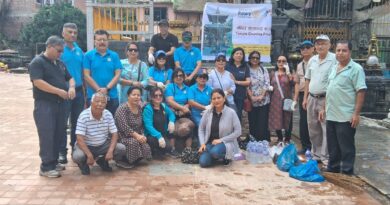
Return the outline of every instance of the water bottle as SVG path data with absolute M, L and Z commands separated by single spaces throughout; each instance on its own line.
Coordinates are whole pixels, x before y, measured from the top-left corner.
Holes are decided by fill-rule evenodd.
M 312 155 L 310 150 L 308 150 L 310 149 L 306 150 L 305 154 L 306 160 L 307 161 L 311 160 L 312 159 Z

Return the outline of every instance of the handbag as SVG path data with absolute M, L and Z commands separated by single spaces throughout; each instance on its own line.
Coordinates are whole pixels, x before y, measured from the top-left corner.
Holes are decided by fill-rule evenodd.
M 253 111 L 252 110 L 252 103 L 248 96 L 246 96 L 246 99 L 245 97 L 243 107 L 244 111 L 249 112 Z
M 190 148 L 185 148 L 182 153 L 181 158 L 182 163 L 189 164 L 198 164 L 199 162 L 199 154 L 197 150 L 193 150 Z
M 291 112 L 295 111 L 292 109 L 292 105 L 294 101 L 293 100 L 288 98 L 284 98 L 283 92 L 281 88 L 277 74 L 277 70 L 274 74 L 275 75 L 275 79 L 277 83 L 278 89 L 282 98 L 283 103 L 282 107 L 283 111 Z

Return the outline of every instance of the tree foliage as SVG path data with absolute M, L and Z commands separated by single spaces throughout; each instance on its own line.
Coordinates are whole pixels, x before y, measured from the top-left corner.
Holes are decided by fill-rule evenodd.
M 32 22 L 24 26 L 21 32 L 21 41 L 27 46 L 34 48 L 36 43 L 44 43 L 50 35 L 55 35 L 62 36 L 62 27 L 64 23 L 71 22 L 75 23 L 78 27 L 78 44 L 85 52 L 86 48 L 86 18 L 84 14 L 79 9 L 75 8 L 70 4 L 66 3 L 57 4 L 50 6 L 46 6 L 42 7 L 39 11 L 34 17 Z

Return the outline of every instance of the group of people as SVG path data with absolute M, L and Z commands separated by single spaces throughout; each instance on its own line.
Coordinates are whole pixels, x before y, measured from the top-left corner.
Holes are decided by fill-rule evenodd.
M 195 148 L 200 154 L 199 163 L 201 167 L 208 167 L 218 163 L 229 165 L 235 154 L 239 153 L 237 138 L 241 135 L 241 122 L 245 99 L 249 99 L 253 107 L 248 113 L 250 134 L 259 140 L 270 140 L 270 131 L 275 131 L 279 141 L 290 141 L 292 126 L 292 112 L 282 110 L 284 98 L 293 98 L 300 106 L 300 132 L 303 150 L 312 149 L 315 158 L 327 164 L 327 151 L 326 142 L 333 145 L 329 150 L 330 155 L 328 171 L 340 171 L 349 174 L 353 171 L 354 148 L 353 136 L 359 120 L 358 116 L 363 102 L 365 85 L 361 67 L 350 59 L 351 48 L 348 42 L 337 43 L 336 55 L 329 53 L 330 39 L 324 35 L 317 37 L 315 43 L 317 55 L 313 56 L 314 51 L 312 42 L 304 41 L 300 47 L 303 58 L 296 71 L 290 70 L 285 56 L 278 56 L 275 70 L 270 72 L 261 65 L 261 54 L 257 51 L 250 52 L 246 63 L 244 49 L 238 47 L 233 49 L 229 61 L 224 53 L 217 54 L 215 58 L 215 68 L 210 71 L 202 68 L 201 51 L 192 45 L 192 33 L 188 31 L 182 33 L 183 44 L 178 49 L 178 38 L 168 31 L 168 22 L 163 20 L 159 22 L 160 32 L 152 37 L 147 63 L 140 61 L 137 43 L 131 42 L 125 48 L 127 58 L 121 60 L 116 52 L 108 49 L 109 34 L 104 30 L 95 30 L 94 39 L 95 48 L 84 54 L 76 43 L 78 29 L 74 23 L 66 23 L 63 27 L 62 38 L 53 35 L 47 39 L 45 51 L 33 59 L 29 67 L 30 77 L 33 84 L 34 106 L 34 117 L 39 137 L 41 164 L 39 175 L 49 177 L 59 177 L 67 162 L 67 143 L 66 124 L 70 118 L 71 132 L 70 143 L 73 161 L 77 163 L 83 175 L 90 174 L 90 166 L 96 162 L 104 171 L 112 171 L 108 161 L 115 160 L 117 167 L 132 168 L 142 160 L 163 159 L 166 154 L 180 158 L 177 148 L 180 141 L 189 149 Z M 350 129 L 345 120 L 349 116 L 353 112 Z M 345 82 L 348 78 L 352 84 L 348 87 Z M 327 91 L 327 84 L 335 86 Z M 324 115 L 327 121 L 324 127 Z M 328 129 L 327 138 L 324 130 Z M 349 95 L 347 103 L 344 98 Z M 341 67 L 334 72 L 336 66 Z

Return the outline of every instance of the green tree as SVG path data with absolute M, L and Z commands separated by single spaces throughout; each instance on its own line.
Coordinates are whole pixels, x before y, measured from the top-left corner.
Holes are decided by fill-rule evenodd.
M 62 32 L 62 27 L 64 23 L 71 22 L 75 23 L 78 27 L 78 44 L 85 52 L 86 48 L 86 18 L 82 11 L 74 7 L 70 4 L 66 3 L 57 4 L 50 6 L 46 6 L 42 7 L 39 11 L 34 17 L 32 22 L 24 26 L 21 32 L 21 40 L 23 44 L 31 48 L 35 48 L 36 43 L 40 43 L 45 42 L 48 37 L 52 35 L 56 35 L 61 36 Z

